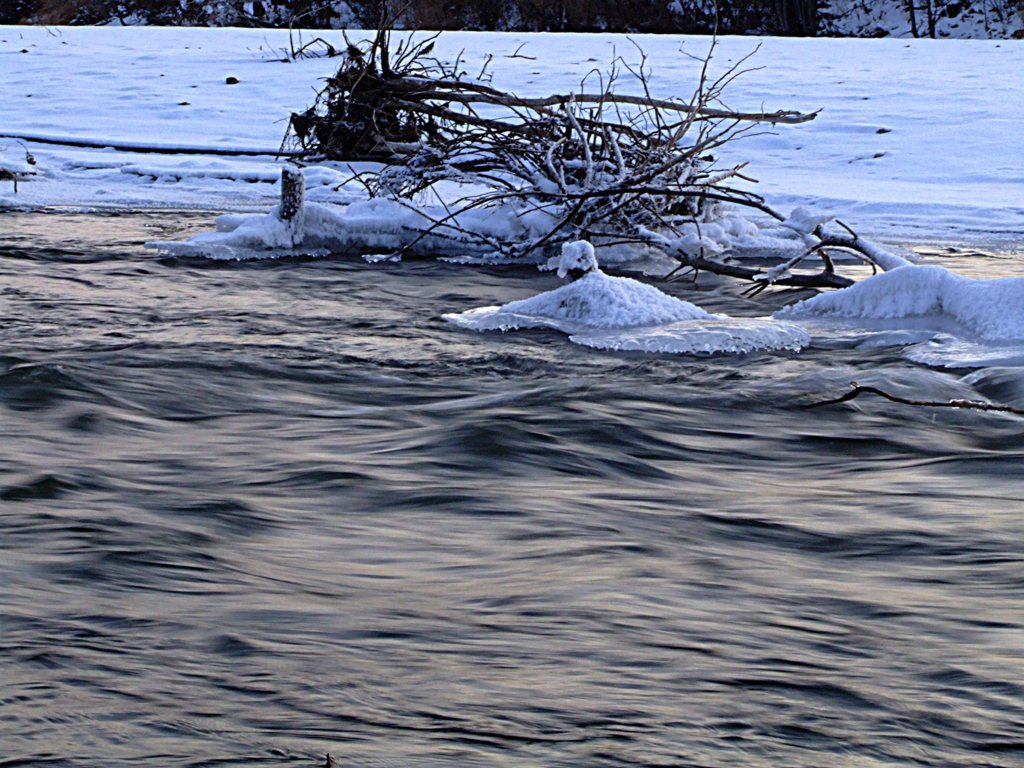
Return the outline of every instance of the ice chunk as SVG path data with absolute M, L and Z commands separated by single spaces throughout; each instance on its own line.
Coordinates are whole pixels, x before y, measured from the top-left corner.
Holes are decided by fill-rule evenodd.
M 1024 367 L 1024 344 L 1019 343 L 1013 344 L 1008 343 L 998 344 L 972 342 L 946 334 L 940 334 L 929 340 L 909 347 L 903 353 L 903 357 L 914 362 L 936 368 L 967 369 L 973 368 L 986 369 L 996 366 L 1009 367 Z
M 681 321 L 660 326 L 584 332 L 570 335 L 570 340 L 581 345 L 607 350 L 657 352 L 683 354 L 744 354 L 759 350 L 783 350 L 798 351 L 810 343 L 810 334 L 799 325 L 765 318 L 735 318 L 719 316 L 711 319 Z

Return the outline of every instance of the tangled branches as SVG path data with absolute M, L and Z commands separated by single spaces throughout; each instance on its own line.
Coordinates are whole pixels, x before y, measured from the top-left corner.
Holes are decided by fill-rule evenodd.
M 409 36 L 395 43 L 386 17 L 374 39 L 357 44 L 348 42 L 343 64 L 306 112 L 292 116 L 288 137 L 307 160 L 381 160 L 382 169 L 358 177 L 371 196 L 390 198 L 415 209 L 429 223 L 410 236 L 409 249 L 428 237 L 440 237 L 492 251 L 507 260 L 537 259 L 566 241 L 585 238 L 600 246 L 629 244 L 666 253 L 684 266 L 756 281 L 758 286 L 777 285 L 843 287 L 852 281 L 836 274 L 826 246 L 852 250 L 871 263 L 878 263 L 854 235 L 844 239 L 824 235 L 818 222 L 802 229 L 769 208 L 761 197 L 737 186 L 746 164 L 718 168 L 714 157 L 723 145 L 768 124 L 806 122 L 817 115 L 789 111 L 744 113 L 721 108 L 723 90 L 748 69 L 749 54 L 716 78 L 708 73 L 713 51 L 700 60 L 699 79 L 689 100 L 663 100 L 651 95 L 649 63 L 641 50 L 637 66 L 617 57 L 608 73 L 590 73 L 576 92 L 531 99 L 497 89 L 484 80 L 491 57 L 477 78 L 469 78 L 460 59 L 447 64 L 432 56 L 437 38 Z M 808 249 L 798 257 L 768 271 L 729 263 L 719 241 L 704 232 L 727 204 L 756 210 L 775 218 L 804 239 Z M 481 215 L 498 210 L 514 212 L 515 224 L 498 233 L 475 225 Z M 821 259 L 821 272 L 797 275 L 790 270 L 811 254 Z M 634 93 L 620 92 L 618 85 L 627 78 Z M 432 209 L 411 202 L 430 199 L 438 201 Z

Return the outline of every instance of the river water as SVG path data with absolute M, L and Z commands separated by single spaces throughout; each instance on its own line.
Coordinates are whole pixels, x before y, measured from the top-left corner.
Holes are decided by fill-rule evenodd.
M 1007 415 L 909 408 L 875 399 L 810 411 L 803 405 L 839 394 L 856 378 L 916 397 L 970 396 L 959 371 L 933 371 L 903 360 L 896 349 L 811 348 L 803 353 L 709 358 L 594 352 L 548 330 L 483 336 L 443 323 L 440 314 L 531 295 L 557 282 L 528 268 L 474 268 L 430 262 L 369 265 L 344 258 L 219 265 L 160 258 L 141 244 L 210 228 L 208 214 L 8 214 L 0 254 L 0 767 L 316 766 L 329 751 L 340 766 L 1023 766 L 1024 751 L 1024 421 Z M 735 287 L 677 283 L 667 289 L 714 310 L 763 315 L 792 296 L 743 301 Z M 1005 371 L 994 394 L 1020 403 L 1022 380 Z M 1020 264 L 978 256 L 970 268 L 991 275 Z

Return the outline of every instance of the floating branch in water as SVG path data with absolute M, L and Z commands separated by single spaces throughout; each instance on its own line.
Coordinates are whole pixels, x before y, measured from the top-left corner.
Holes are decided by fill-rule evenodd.
M 928 401 L 905 398 L 892 394 L 873 386 L 867 385 L 860 385 L 855 382 L 850 382 L 851 390 L 839 397 L 810 404 L 804 407 L 815 408 L 838 404 L 852 400 L 863 394 L 873 394 L 896 403 L 921 407 L 967 409 L 1017 414 L 1024 415 L 1024 408 L 982 401 L 959 399 L 953 399 L 946 401 Z

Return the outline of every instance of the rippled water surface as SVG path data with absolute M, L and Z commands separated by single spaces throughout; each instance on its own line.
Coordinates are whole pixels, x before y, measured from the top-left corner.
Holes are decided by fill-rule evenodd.
M 801 406 L 840 393 L 853 378 L 929 398 L 971 395 L 957 372 L 936 372 L 902 361 L 897 350 L 811 349 L 802 354 L 707 359 L 599 352 L 572 345 L 555 331 L 480 336 L 443 323 L 441 313 L 528 296 L 557 282 L 526 267 L 478 269 L 426 262 L 372 266 L 342 259 L 228 265 L 162 260 L 141 243 L 210 228 L 208 215 L 121 216 L 4 214 L 0 255 L 0 766 L 314 766 L 330 751 L 342 766 L 1023 766 L 1024 749 L 1024 420 L 996 414 L 913 409 L 873 399 L 814 411 Z M 716 310 L 762 315 L 791 297 L 738 298 L 737 288 L 673 283 L 671 291 Z M 1019 403 L 1024 384 L 1007 371 L 993 395 Z M 1006 260 L 974 258 L 974 273 L 1004 274 Z

